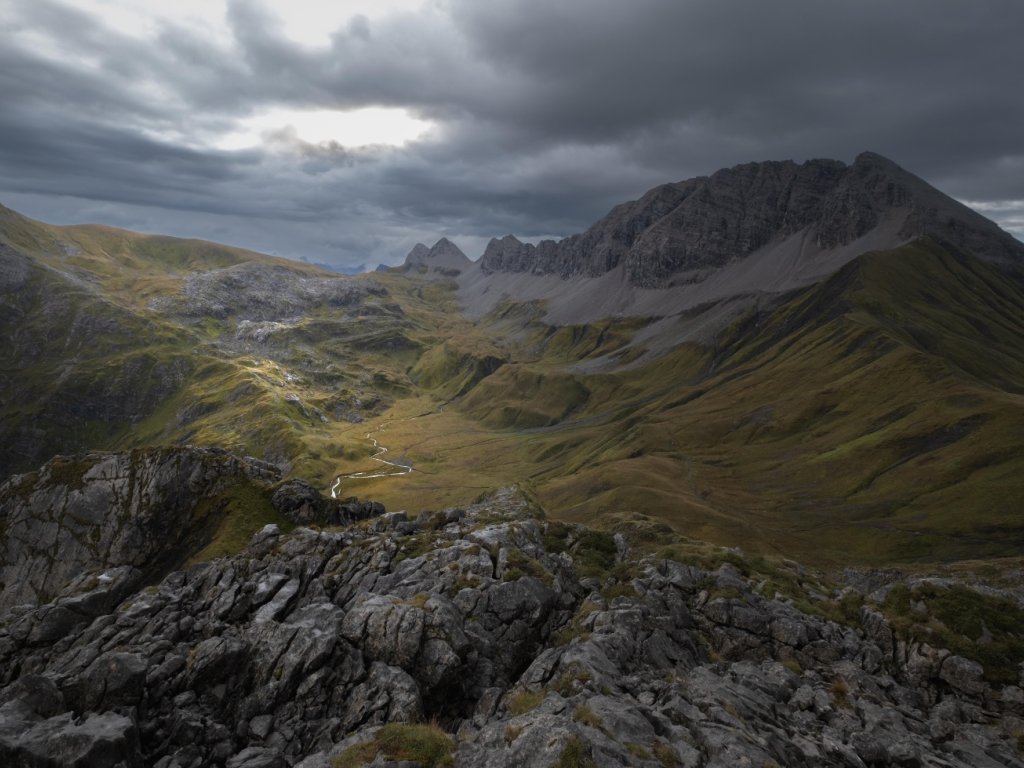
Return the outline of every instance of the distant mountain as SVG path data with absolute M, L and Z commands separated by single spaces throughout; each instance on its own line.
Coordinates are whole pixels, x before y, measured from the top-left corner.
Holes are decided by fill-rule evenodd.
M 362 264 L 355 266 L 342 266 L 334 265 L 323 262 L 307 262 L 323 270 L 351 276 L 366 272 L 366 265 Z
M 422 274 L 431 277 L 449 278 L 456 277 L 471 266 L 473 262 L 456 245 L 446 238 L 442 237 L 430 248 L 418 242 L 409 253 L 400 269 L 415 274 Z
M 552 304 L 567 291 L 545 278 L 589 278 L 601 281 L 590 290 L 584 285 L 564 313 L 551 305 L 552 318 L 577 317 L 588 319 L 615 314 L 667 315 L 691 307 L 753 293 L 778 293 L 818 281 L 862 253 L 899 246 L 923 236 L 956 249 L 966 250 L 1006 271 L 1024 274 L 1024 245 L 990 221 L 885 158 L 873 153 L 861 153 L 850 166 L 834 160 L 750 163 L 689 180 L 654 188 L 637 201 L 621 204 L 585 232 L 559 241 L 543 241 L 535 246 L 510 236 L 490 241 L 475 274 L 464 281 L 464 300 L 471 311 L 488 311 L 500 295 L 522 300 L 545 299 Z M 670 295 L 652 296 L 641 291 L 673 289 Z

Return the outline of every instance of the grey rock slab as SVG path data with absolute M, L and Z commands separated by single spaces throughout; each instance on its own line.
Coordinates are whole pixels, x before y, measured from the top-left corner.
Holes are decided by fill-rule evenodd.
M 57 765 L 72 768 L 112 768 L 119 765 L 136 766 L 141 764 L 135 723 L 128 717 L 113 713 L 91 713 L 76 719 L 71 712 L 44 719 L 35 720 L 20 717 L 11 704 L 0 707 L 0 759 L 13 768 L 18 766 Z
M 226 763 L 226 768 L 285 768 L 288 764 L 283 755 L 275 750 L 257 747 L 248 747 L 239 753 L 229 758 Z
M 286 613 L 301 586 L 301 581 L 297 578 L 291 578 L 284 585 L 279 587 L 270 599 L 258 609 L 253 619 L 254 625 L 273 621 L 279 621 Z

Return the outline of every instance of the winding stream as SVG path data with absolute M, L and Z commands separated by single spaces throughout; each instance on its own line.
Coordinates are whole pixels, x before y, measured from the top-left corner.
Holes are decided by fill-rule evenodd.
M 363 479 L 396 476 L 408 474 L 413 471 L 413 466 L 390 461 L 380 457 L 388 452 L 388 448 L 380 445 L 374 434 L 383 431 L 387 423 L 386 422 L 367 434 L 365 439 L 370 440 L 376 452 L 370 458 L 393 469 L 383 469 L 375 471 L 366 471 L 341 474 L 337 475 L 330 489 L 331 498 L 338 499 L 337 492 L 344 479 Z

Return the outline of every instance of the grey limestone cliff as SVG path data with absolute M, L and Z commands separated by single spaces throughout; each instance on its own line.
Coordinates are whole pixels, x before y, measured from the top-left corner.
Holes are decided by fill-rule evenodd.
M 526 245 L 512 236 L 491 240 L 480 263 L 484 273 L 505 272 L 597 277 L 621 266 L 631 284 L 649 289 L 702 280 L 714 271 L 763 248 L 799 235 L 807 247 L 829 252 L 852 244 L 872 233 L 879 235 L 861 250 L 896 246 L 924 234 L 1009 269 L 1020 270 L 1024 264 L 1024 245 L 981 216 L 885 158 L 866 151 L 849 165 L 833 160 L 812 160 L 799 165 L 791 161 L 750 163 L 719 171 L 712 175 L 657 187 L 636 201 L 619 205 L 584 233 L 559 240 Z

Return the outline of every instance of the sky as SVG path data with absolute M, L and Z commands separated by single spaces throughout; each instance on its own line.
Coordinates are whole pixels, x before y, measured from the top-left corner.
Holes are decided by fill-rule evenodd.
M 491 237 L 512 234 L 531 241 L 580 232 L 614 206 L 655 186 L 750 161 L 832 157 L 849 162 L 862 150 L 881 153 L 1024 238 L 1024 45 L 1024 3 L 1019 0 L 557 0 L 0 0 L 0 203 L 48 223 L 101 223 L 147 232 L 203 238 L 348 269 L 398 263 L 414 244 L 448 236 L 475 259 Z

